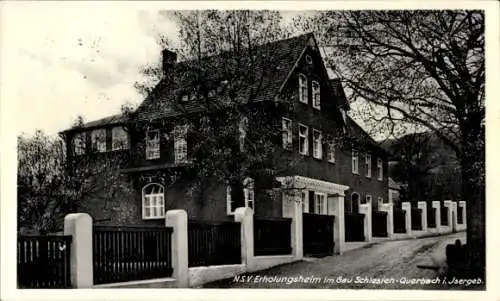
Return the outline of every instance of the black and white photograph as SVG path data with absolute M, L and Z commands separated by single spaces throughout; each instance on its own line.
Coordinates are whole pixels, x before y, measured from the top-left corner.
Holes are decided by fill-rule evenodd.
M 365 9 L 302 4 L 299 10 L 290 5 L 256 7 L 192 2 L 178 7 L 157 1 L 150 6 L 134 3 L 36 2 L 2 3 L 2 87 L 9 86 L 1 100 L 16 109 L 12 116 L 2 113 L 2 132 L 13 136 L 11 163 L 15 170 L 7 184 L 2 174 L 2 191 L 9 185 L 16 199 L 1 197 L 13 207 L 7 217 L 15 234 L 3 243 L 16 251 L 4 259 L 13 266 L 8 275 L 16 291 L 94 289 L 165 289 L 160 294 L 182 288 L 201 292 L 205 289 L 257 289 L 326 289 L 333 295 L 337 290 L 446 291 L 486 292 L 494 282 L 488 275 L 499 266 L 487 265 L 487 257 L 499 253 L 486 239 L 486 206 L 486 174 L 486 104 L 486 80 L 487 68 L 499 69 L 486 60 L 488 13 L 484 8 L 468 6 L 436 9 L 377 8 Z M 495 219 L 487 219 L 492 231 Z M 13 126 L 6 129 L 5 117 Z M 488 7 L 498 10 L 498 3 Z

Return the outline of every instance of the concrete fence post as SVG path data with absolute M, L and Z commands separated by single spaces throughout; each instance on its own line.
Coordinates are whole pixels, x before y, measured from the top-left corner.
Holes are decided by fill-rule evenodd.
M 372 206 L 371 201 L 367 201 L 367 203 L 363 204 L 359 203 L 359 213 L 365 214 L 364 225 L 365 242 L 370 242 L 372 239 Z
M 406 212 L 406 221 L 405 219 L 406 232 L 407 234 L 411 234 L 412 230 L 411 225 L 411 206 L 410 202 L 403 202 L 402 205 L 402 210 Z
M 292 255 L 294 255 L 295 259 L 303 259 L 303 225 L 302 206 L 302 202 L 300 194 L 295 195 L 285 199 L 286 202 L 289 202 L 288 206 L 285 207 L 289 208 L 282 213 L 284 217 L 292 218 L 291 231 Z
M 345 226 L 344 203 L 344 195 L 332 195 L 328 197 L 328 202 L 329 214 L 333 215 L 335 216 L 334 223 L 334 229 L 333 233 L 335 246 L 334 247 L 334 252 L 338 254 L 342 254 L 344 249 L 345 243 Z
M 173 276 L 176 280 L 178 288 L 189 288 L 188 252 L 188 222 L 186 210 L 170 210 L 166 212 L 165 221 L 165 226 L 174 228 L 173 229 L 171 240 Z
M 443 206 L 447 208 L 447 210 L 448 224 L 444 230 L 446 232 L 451 232 L 453 228 L 453 219 L 452 221 L 453 213 L 453 208 L 452 201 L 450 200 L 445 200 Z
M 386 212 L 387 214 L 387 228 L 388 238 L 389 238 L 393 237 L 394 233 L 394 229 L 393 210 L 393 204 L 391 203 L 387 203 L 379 202 L 378 205 L 378 210 L 382 212 Z
M 241 223 L 241 251 L 242 263 L 249 269 L 253 268 L 254 264 L 254 244 L 253 217 L 254 213 L 251 208 L 244 207 L 240 207 L 235 210 L 234 217 L 235 221 Z
M 427 231 L 428 226 L 427 219 L 427 203 L 424 201 L 420 201 L 417 203 L 417 207 L 422 210 L 421 221 L 422 231 Z
M 75 288 L 91 288 L 93 285 L 93 248 L 92 241 L 93 231 L 92 218 L 87 213 L 73 213 L 65 216 L 64 221 L 64 235 L 71 235 L 72 237 L 70 261 L 71 271 L 70 269 L 72 286 Z
M 458 231 L 458 209 L 458 205 L 456 201 L 452 201 L 451 204 L 452 202 L 452 222 L 451 224 L 453 232 L 454 232 Z
M 439 233 L 441 230 L 441 208 L 440 201 L 432 201 L 432 208 L 436 208 L 435 213 L 436 233 L 437 231 Z

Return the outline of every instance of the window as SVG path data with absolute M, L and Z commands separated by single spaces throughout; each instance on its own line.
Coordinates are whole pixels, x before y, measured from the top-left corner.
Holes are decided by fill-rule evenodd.
M 245 207 L 254 209 L 255 211 L 254 204 L 255 200 L 254 189 L 254 183 L 253 179 L 249 178 L 246 178 L 243 182 L 243 188 Z M 228 184 L 227 183 L 226 190 L 226 197 L 227 211 L 227 215 L 231 215 L 234 214 L 234 210 L 237 208 L 233 208 L 235 202 L 232 198 L 232 187 Z
M 152 159 L 156 159 L 160 158 L 160 134 L 158 130 L 153 130 L 155 131 L 149 131 L 146 136 L 146 159 L 150 160 Z
M 308 142 L 308 127 L 303 125 L 299 124 L 299 150 L 300 154 L 304 155 L 308 155 L 308 149 L 309 151 Z
M 333 163 L 335 163 L 335 143 L 333 141 L 329 141 L 328 144 L 328 162 Z
M 326 214 L 326 203 L 325 194 L 315 192 L 314 195 L 314 204 L 315 208 L 314 209 L 314 213 L 319 214 Z
M 370 178 L 371 176 L 371 155 L 370 153 L 366 153 L 365 156 L 365 163 L 366 173 L 366 177 Z
M 85 154 L 86 148 L 86 137 L 85 133 L 78 133 L 74 135 L 73 142 L 73 146 L 75 155 L 81 155 Z
M 292 148 L 292 122 L 291 120 L 286 118 L 282 118 L 282 132 L 283 148 L 289 150 L 293 149 Z
M 104 129 L 100 129 L 92 131 L 91 137 L 92 149 L 95 152 L 106 152 L 106 130 Z
M 163 218 L 165 217 L 164 192 L 164 188 L 161 184 L 151 183 L 147 185 L 142 189 L 143 211 L 143 219 L 152 219 Z
M 240 151 L 243 152 L 244 150 L 245 141 L 247 133 L 248 125 L 248 117 L 245 116 L 241 118 L 239 125 L 239 141 Z
M 382 159 L 378 159 L 377 162 L 378 178 L 378 180 L 383 180 L 383 163 Z
M 312 64 L 312 59 L 310 55 L 306 55 L 305 59 L 306 59 L 307 64 Z
M 320 85 L 318 82 L 314 81 L 312 83 L 312 93 L 313 103 L 313 107 L 317 109 L 320 109 Z
M 310 212 L 309 211 L 309 204 L 308 195 L 307 191 L 302 191 L 301 193 L 302 211 L 306 213 Z
M 306 104 L 308 103 L 308 94 L 307 79 L 305 75 L 301 74 L 299 76 L 299 101 Z
M 313 157 L 318 159 L 322 159 L 323 155 L 322 146 L 322 135 L 321 131 L 320 131 L 313 129 Z
M 129 148 L 128 138 L 128 134 L 126 130 L 122 127 L 114 127 L 112 130 L 112 149 L 113 151 L 118 150 L 124 150 Z
M 354 174 L 358 174 L 358 152 L 356 150 L 352 150 L 352 173 Z
M 250 178 L 246 178 L 243 182 L 243 186 L 245 202 L 245 207 L 251 208 L 251 209 L 255 210 L 254 205 L 255 196 L 254 191 L 254 180 Z
M 184 94 L 183 96 L 182 94 L 181 100 L 182 102 L 186 102 L 189 101 L 189 95 L 188 94 Z
M 174 157 L 175 163 L 186 163 L 187 161 L 187 126 L 185 125 L 179 125 L 174 127 Z

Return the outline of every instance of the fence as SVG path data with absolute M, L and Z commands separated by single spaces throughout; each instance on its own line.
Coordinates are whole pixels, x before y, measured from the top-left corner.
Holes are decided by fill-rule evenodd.
M 239 264 L 242 262 L 241 255 L 241 228 L 240 223 L 234 222 L 200 222 L 190 221 L 188 225 L 188 267 L 216 265 L 235 264 Z
M 307 213 L 303 213 L 303 252 L 305 255 L 316 256 L 321 256 L 332 255 L 334 251 L 334 226 L 335 216 L 323 215 Z
M 463 208 L 462 206 L 458 206 L 457 209 L 457 223 L 460 224 L 464 224 L 463 215 Z
M 291 226 L 292 218 L 286 218 L 254 217 L 254 256 L 273 255 L 287 255 L 292 253 L 291 240 Z
M 441 226 L 449 226 L 448 213 L 449 208 L 443 205 L 443 203 L 441 203 Z
M 345 241 L 365 241 L 364 225 L 364 221 L 365 215 L 357 213 L 349 213 L 345 215 Z
M 372 214 L 372 228 L 373 236 L 380 237 L 386 237 L 388 236 L 387 223 L 388 213 L 383 211 L 373 211 Z
M 70 262 L 70 255 L 72 236 L 18 236 L 17 247 L 17 280 L 19 288 L 71 288 Z
M 416 230 L 418 231 L 423 230 L 422 225 L 422 209 L 418 208 L 411 208 L 411 228 L 412 230 Z
M 157 278 L 169 277 L 172 275 L 171 248 L 171 242 L 172 228 L 160 227 L 112 227 L 94 226 L 93 237 L 93 271 L 94 284 L 100 284 Z
M 406 211 L 403 210 L 398 208 L 399 209 L 394 208 L 393 212 L 394 226 L 394 233 L 406 233 Z

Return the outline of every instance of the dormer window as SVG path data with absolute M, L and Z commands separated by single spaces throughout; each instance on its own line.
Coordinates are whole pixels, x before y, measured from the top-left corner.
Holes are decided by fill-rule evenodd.
M 305 75 L 301 74 L 299 74 L 299 102 L 307 104 L 308 102 L 308 94 L 307 79 Z
M 314 81 L 312 83 L 312 88 L 313 106 L 314 108 L 319 110 L 320 108 L 320 85 L 318 82 Z
M 92 131 L 91 137 L 92 149 L 95 152 L 106 152 L 106 130 L 104 129 L 99 129 Z

